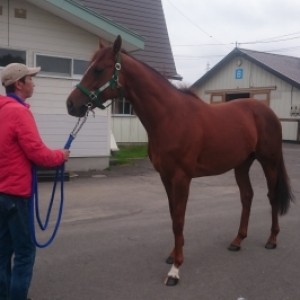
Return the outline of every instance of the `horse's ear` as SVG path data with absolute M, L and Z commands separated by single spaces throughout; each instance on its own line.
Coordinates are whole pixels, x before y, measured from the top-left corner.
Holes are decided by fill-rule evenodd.
M 113 48 L 115 54 L 119 53 L 121 49 L 122 41 L 122 39 L 120 35 L 118 35 L 114 43 Z

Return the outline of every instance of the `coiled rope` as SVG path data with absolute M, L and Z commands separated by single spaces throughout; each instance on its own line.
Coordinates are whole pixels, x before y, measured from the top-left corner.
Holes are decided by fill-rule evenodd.
M 37 170 L 36 166 L 32 166 L 32 194 L 30 200 L 30 228 L 32 237 L 34 242 L 36 246 L 40 248 L 44 248 L 50 245 L 54 239 L 60 226 L 63 209 L 64 197 L 64 177 L 65 163 L 56 168 L 53 186 L 50 200 L 47 211 L 46 217 L 44 222 L 42 222 L 40 215 L 39 203 L 38 186 Z M 57 183 L 60 183 L 60 197 L 58 207 L 58 213 L 56 221 L 52 233 L 47 241 L 43 243 L 38 242 L 36 237 L 36 233 L 35 218 L 39 227 L 44 232 L 48 227 L 51 214 L 56 191 Z M 83 118 L 79 118 L 72 131 L 63 149 L 70 149 L 72 143 L 83 126 L 87 120 L 89 112 L 92 110 L 88 107 L 87 113 Z

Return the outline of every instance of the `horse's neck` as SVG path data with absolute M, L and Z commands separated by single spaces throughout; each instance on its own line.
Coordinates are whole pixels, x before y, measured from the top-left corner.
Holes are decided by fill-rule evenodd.
M 174 103 L 179 96 L 179 92 L 174 88 L 173 88 L 169 82 L 144 65 L 130 57 L 128 57 L 124 62 L 123 69 L 125 80 L 125 84 L 124 88 L 126 97 L 133 107 L 137 115 L 140 119 L 148 133 L 159 126 L 159 121 L 169 115 L 172 110 L 174 110 Z M 177 98 L 173 96 L 177 94 Z

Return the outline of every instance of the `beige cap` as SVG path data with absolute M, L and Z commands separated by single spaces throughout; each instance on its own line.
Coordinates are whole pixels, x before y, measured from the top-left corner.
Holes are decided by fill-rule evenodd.
M 8 86 L 14 83 L 20 79 L 24 77 L 29 75 L 32 76 L 36 75 L 41 69 L 40 67 L 32 68 L 30 68 L 23 64 L 19 63 L 11 63 L 6 66 L 1 72 L 1 81 L 3 86 Z

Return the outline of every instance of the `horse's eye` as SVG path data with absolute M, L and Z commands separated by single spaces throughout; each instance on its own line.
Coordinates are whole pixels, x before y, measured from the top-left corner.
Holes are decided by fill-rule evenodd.
M 103 69 L 97 68 L 94 69 L 94 74 L 98 76 L 99 75 L 103 72 Z

